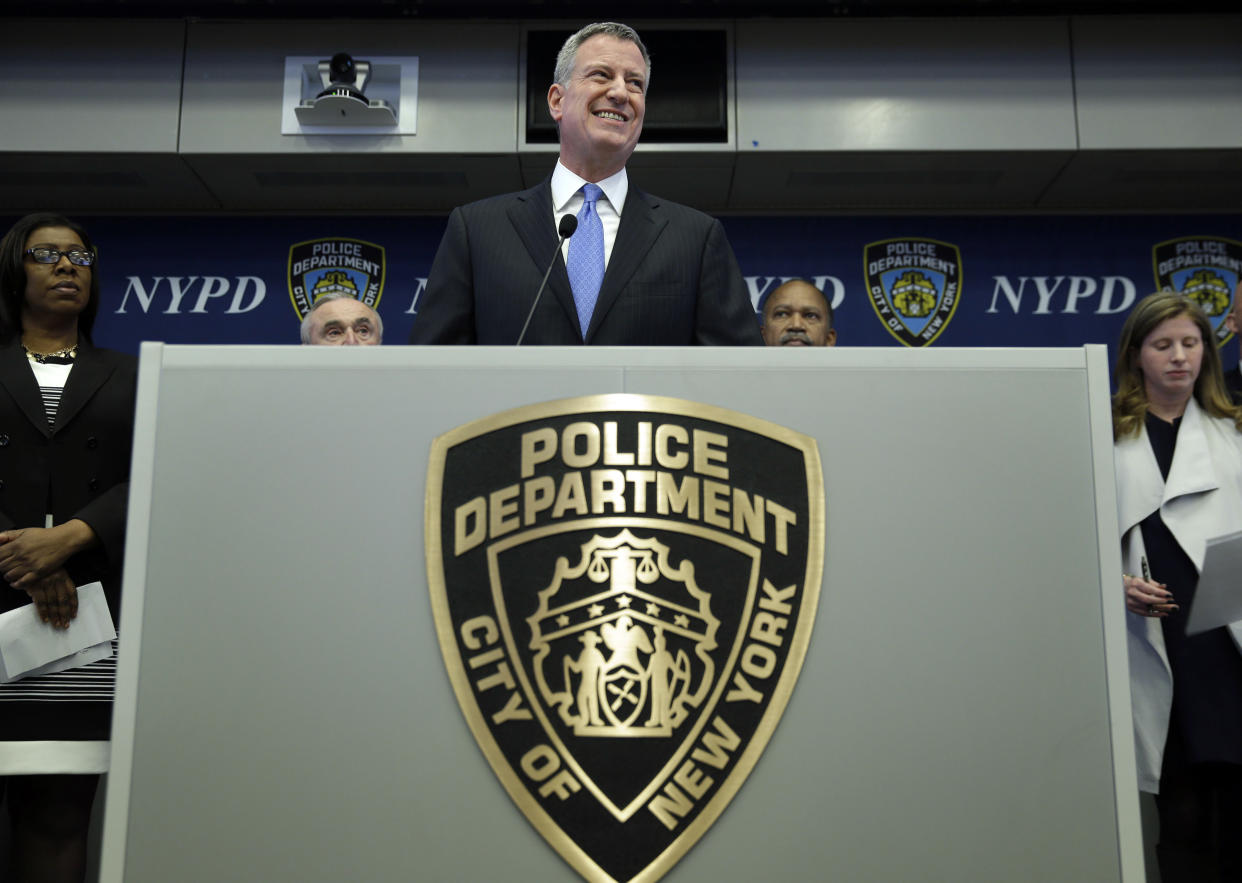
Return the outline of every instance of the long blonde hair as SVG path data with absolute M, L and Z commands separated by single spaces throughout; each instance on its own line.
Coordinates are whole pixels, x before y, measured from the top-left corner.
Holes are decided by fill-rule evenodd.
M 1118 389 L 1112 400 L 1114 441 L 1138 435 L 1145 419 L 1148 403 L 1145 383 L 1140 366 L 1140 350 L 1147 337 L 1164 321 L 1183 316 L 1190 317 L 1200 331 L 1203 341 L 1200 371 L 1193 392 L 1196 402 L 1209 416 L 1230 418 L 1242 433 L 1242 409 L 1234 406 L 1224 383 L 1221 362 L 1210 322 L 1197 303 L 1176 292 L 1162 291 L 1144 297 L 1130 312 L 1122 328 L 1115 369 Z

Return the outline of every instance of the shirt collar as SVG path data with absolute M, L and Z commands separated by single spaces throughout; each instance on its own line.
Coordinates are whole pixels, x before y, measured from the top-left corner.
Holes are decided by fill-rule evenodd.
M 587 181 L 565 167 L 558 158 L 551 180 L 551 192 L 554 211 L 557 215 L 563 213 L 568 203 Z M 600 187 L 611 206 L 619 216 L 622 211 L 628 191 L 628 176 L 624 167 L 615 174 L 595 183 Z

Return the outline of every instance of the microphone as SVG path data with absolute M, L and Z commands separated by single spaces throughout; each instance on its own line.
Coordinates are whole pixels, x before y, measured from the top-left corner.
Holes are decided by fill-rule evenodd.
M 577 227 L 578 223 L 576 216 L 572 214 L 566 214 L 560 218 L 558 226 L 559 241 L 546 270 L 519 337 L 515 346 L 521 345 L 530 322 L 546 284 L 556 257 L 559 253 L 566 239 L 573 235 Z

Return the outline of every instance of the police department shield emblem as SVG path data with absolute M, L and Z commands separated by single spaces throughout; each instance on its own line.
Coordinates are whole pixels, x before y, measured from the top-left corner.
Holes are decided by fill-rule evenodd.
M 381 246 L 360 240 L 345 238 L 327 238 L 296 243 L 289 249 L 288 282 L 292 302 L 299 319 L 303 319 L 318 298 L 330 293 L 346 294 L 373 308 L 377 308 L 382 294 L 385 276 L 385 249 Z
M 937 338 L 951 319 L 959 303 L 962 281 L 962 263 L 959 249 L 951 244 L 926 238 L 897 238 L 871 243 L 864 247 L 864 271 L 869 297 L 877 315 L 891 334 L 906 346 L 927 346 Z
M 590 881 L 656 881 L 699 839 L 737 792 L 764 748 L 786 706 L 806 653 L 818 600 L 823 558 L 824 500 L 819 454 L 814 440 L 782 427 L 721 408 L 668 398 L 618 394 L 563 400 L 510 411 L 463 426 L 434 441 L 426 497 L 426 551 L 430 592 L 441 650 L 460 706 L 480 747 L 514 802 L 560 855 Z
M 1233 296 L 1242 275 L 1242 242 L 1216 237 L 1183 237 L 1159 243 L 1153 247 L 1153 262 L 1156 284 L 1159 289 L 1176 291 L 1197 302 L 1211 321 L 1218 346 L 1228 340 L 1231 334 L 1223 320 L 1232 308 Z

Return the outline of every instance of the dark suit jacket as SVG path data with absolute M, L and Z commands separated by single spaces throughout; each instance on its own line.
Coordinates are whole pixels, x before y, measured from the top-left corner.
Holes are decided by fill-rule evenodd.
M 529 190 L 479 201 L 453 210 L 432 267 L 410 338 L 411 344 L 515 344 L 548 264 L 557 255 L 546 286 L 523 343 L 567 345 L 587 343 L 595 345 L 763 345 L 755 315 L 734 256 L 719 222 L 696 210 L 650 196 L 631 184 L 593 317 L 584 341 L 563 259 L 557 252 L 549 179 Z
M 102 580 L 115 619 L 119 611 L 119 587 L 124 540 L 135 401 L 137 360 L 132 356 L 82 344 L 64 389 L 54 428 L 49 426 L 36 380 L 20 343 L 0 345 L 0 530 L 44 526 L 46 513 L 51 512 L 56 525 L 77 517 L 89 525 L 100 539 L 98 546 L 71 558 L 66 567 L 79 585 L 95 580 Z M 29 603 L 29 597 L 0 583 L 0 611 Z
M 1233 400 L 1234 404 L 1242 404 L 1242 369 L 1237 363 L 1231 369 L 1225 372 L 1224 377 L 1226 386 Z

